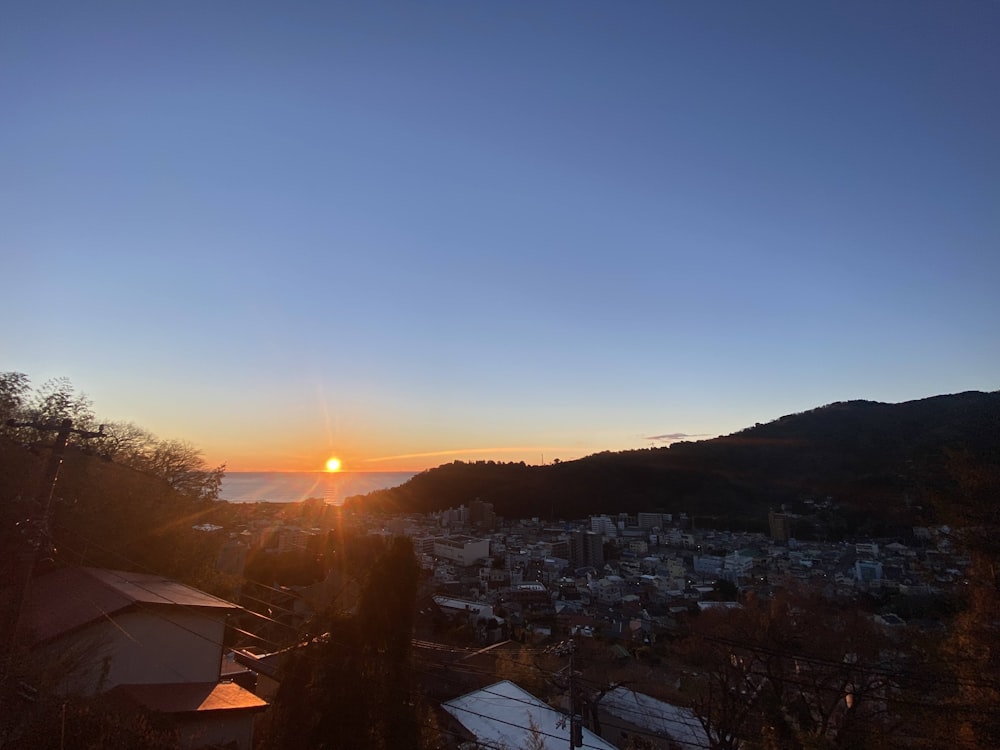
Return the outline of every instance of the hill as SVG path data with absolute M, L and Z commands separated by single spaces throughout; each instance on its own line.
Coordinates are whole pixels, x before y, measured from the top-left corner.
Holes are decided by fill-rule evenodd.
M 687 512 L 709 522 L 726 523 L 729 527 L 763 525 L 769 508 L 813 498 L 833 497 L 856 524 L 862 516 L 884 523 L 929 521 L 917 512 L 923 503 L 954 488 L 951 459 L 957 455 L 992 464 L 1000 463 L 1000 392 L 967 392 L 893 404 L 865 401 L 838 402 L 747 428 L 734 434 L 704 441 L 677 443 L 669 447 L 596 454 L 574 461 L 542 466 L 485 461 L 452 463 L 421 473 L 399 487 L 347 500 L 373 510 L 389 512 L 429 512 L 468 503 L 477 498 L 493 503 L 497 514 L 507 517 L 577 518 L 596 513 L 652 511 Z

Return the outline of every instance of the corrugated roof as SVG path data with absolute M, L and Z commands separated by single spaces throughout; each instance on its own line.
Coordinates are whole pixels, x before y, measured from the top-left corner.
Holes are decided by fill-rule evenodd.
M 569 729 L 567 718 L 512 682 L 505 680 L 442 704 L 442 708 L 453 716 L 482 743 L 491 743 L 514 748 L 528 747 L 535 738 L 539 741 L 539 747 L 549 750 L 561 749 L 569 745 Z M 616 750 L 615 746 L 583 728 L 583 743 L 585 747 L 601 750 Z M 538 737 L 533 738 L 533 727 Z
M 33 580 L 26 599 L 23 623 L 31 641 L 37 643 L 46 641 L 137 605 L 163 605 L 234 610 L 240 608 L 236 605 L 175 581 L 156 575 L 92 568 L 67 567 L 55 570 Z
M 607 693 L 601 701 L 600 706 L 604 711 L 643 728 L 649 732 L 668 737 L 686 750 L 699 750 L 710 745 L 703 726 L 695 713 L 690 709 L 673 705 L 623 687 L 619 687 Z
M 171 579 L 156 575 L 94 568 L 80 568 L 106 585 L 131 598 L 134 602 L 152 604 L 168 604 L 189 607 L 205 607 L 229 609 L 239 609 L 237 605 Z
M 241 710 L 262 710 L 269 704 L 251 692 L 232 682 L 217 683 L 134 684 L 120 685 L 113 689 L 112 694 L 122 697 L 153 711 L 170 714 Z

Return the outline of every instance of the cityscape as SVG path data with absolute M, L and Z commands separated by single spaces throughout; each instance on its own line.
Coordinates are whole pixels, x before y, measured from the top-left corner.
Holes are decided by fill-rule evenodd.
M 821 446 L 848 414 L 861 447 L 876 433 L 894 449 L 878 453 L 867 447 L 864 473 L 845 483 L 846 448 L 828 470 L 813 460 L 808 483 L 835 481 L 868 499 L 805 492 L 752 518 L 751 493 L 725 515 L 701 493 L 690 503 L 669 497 L 670 474 L 657 474 L 663 508 L 631 511 L 609 496 L 607 511 L 569 517 L 507 517 L 504 484 L 544 471 L 571 485 L 588 459 L 539 467 L 483 461 L 449 464 L 364 495 L 315 497 L 293 502 L 231 502 L 219 499 L 222 475 L 188 446 L 158 439 L 132 425 L 100 425 L 66 382 L 40 399 L 20 373 L 0 373 L 5 413 L 0 444 L 3 538 L 4 747 L 160 747 L 173 750 L 347 747 L 501 750 L 588 747 L 628 750 L 769 750 L 781 748 L 934 748 L 958 735 L 961 747 L 984 747 L 997 728 L 998 685 L 988 667 L 996 657 L 996 463 L 1000 393 L 963 393 L 896 405 L 834 404 L 711 441 L 645 453 L 600 454 L 592 465 L 623 479 L 636 460 L 692 464 L 692 453 L 723 450 L 748 445 L 761 460 L 776 431 L 812 432 L 800 445 Z M 456 506 L 441 503 L 478 475 L 489 477 L 503 506 L 480 495 Z M 916 442 L 893 442 L 883 425 L 922 423 Z M 769 478 L 776 488 L 797 475 L 777 472 Z M 706 473 L 708 488 L 726 488 Z M 899 487 L 886 496 L 885 476 Z
M 1000 221 L 1000 4 L 995 0 L 756 0 L 752 3 L 574 0 L 45 2 L 6 3 L 0 16 L 0 268 L 0 750 L 995 750 L 1000 747 Z

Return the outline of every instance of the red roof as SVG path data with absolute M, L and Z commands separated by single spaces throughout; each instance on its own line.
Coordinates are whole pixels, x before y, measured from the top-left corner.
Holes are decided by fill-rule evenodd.
M 133 684 L 116 686 L 110 693 L 156 712 L 174 714 L 240 710 L 263 710 L 269 704 L 251 692 L 232 682 L 216 683 Z
M 175 581 L 156 575 L 103 569 L 70 567 L 56 570 L 38 577 L 31 582 L 25 609 L 23 623 L 33 642 L 40 643 L 72 631 L 131 607 L 152 605 L 235 610 L 240 608 L 236 605 Z

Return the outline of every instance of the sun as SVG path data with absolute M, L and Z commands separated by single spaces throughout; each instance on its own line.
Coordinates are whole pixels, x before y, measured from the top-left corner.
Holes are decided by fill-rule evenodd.
M 334 457 L 330 457 L 326 462 L 325 467 L 326 471 L 333 473 L 340 471 L 342 465 L 340 459 Z

